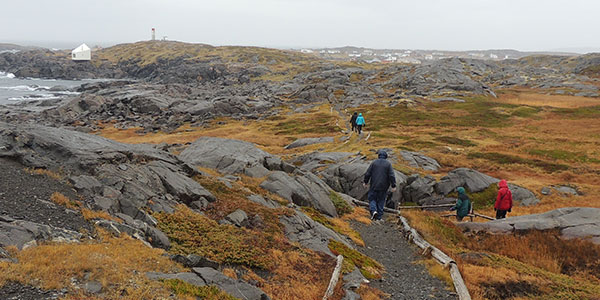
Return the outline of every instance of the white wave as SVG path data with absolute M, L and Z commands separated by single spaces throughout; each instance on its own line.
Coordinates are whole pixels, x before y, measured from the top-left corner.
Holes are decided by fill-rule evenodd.
M 51 94 L 42 94 L 38 95 L 31 96 L 11 97 L 6 100 L 19 102 L 20 101 L 33 101 L 48 100 L 59 99 L 62 97 Z
M 4 77 L 9 78 L 11 79 L 16 77 L 15 76 L 13 73 L 4 72 L 0 71 L 0 77 Z
M 18 91 L 36 91 L 38 88 L 39 87 L 23 85 L 18 85 L 18 86 L 0 87 L 0 89 Z

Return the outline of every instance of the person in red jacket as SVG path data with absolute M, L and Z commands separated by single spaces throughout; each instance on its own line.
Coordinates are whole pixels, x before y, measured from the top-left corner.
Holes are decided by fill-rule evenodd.
M 496 212 L 496 219 L 502 219 L 506 217 L 507 212 L 511 212 L 513 202 L 512 198 L 512 194 L 509 188 L 508 189 L 507 181 L 503 179 L 498 184 L 499 189 L 497 197 L 494 208 Z

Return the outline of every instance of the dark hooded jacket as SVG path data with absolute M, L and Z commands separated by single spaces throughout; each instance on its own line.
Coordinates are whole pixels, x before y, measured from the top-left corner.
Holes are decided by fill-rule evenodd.
M 390 185 L 394 188 L 396 187 L 396 180 L 393 168 L 391 164 L 387 159 L 387 153 L 384 151 L 379 151 L 378 155 L 378 159 L 372 162 L 364 176 L 364 183 L 368 184 L 370 180 L 370 190 L 381 191 L 387 191 Z
M 458 194 L 458 199 L 456 204 L 454 208 L 457 212 L 457 216 L 462 217 L 464 217 L 468 215 L 471 209 L 471 203 L 469 198 L 466 194 L 465 189 L 461 187 L 460 186 L 457 190 Z
M 354 113 L 351 118 L 350 121 L 350 122 L 352 126 L 356 126 L 356 118 L 358 117 L 357 113 Z
M 508 210 L 512 208 L 513 204 L 512 194 L 509 188 L 508 187 L 506 180 L 501 180 L 498 184 L 499 188 L 497 197 L 494 208 L 497 210 Z

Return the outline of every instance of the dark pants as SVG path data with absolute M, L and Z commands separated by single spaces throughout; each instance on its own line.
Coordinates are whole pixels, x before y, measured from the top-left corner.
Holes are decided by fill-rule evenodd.
M 361 133 L 363 125 L 357 125 L 357 130 L 359 134 Z
M 506 218 L 507 210 L 496 210 L 496 219 L 501 219 Z
M 462 221 L 464 217 L 462 216 L 456 215 L 456 217 L 457 221 L 461 222 Z
M 375 210 L 377 213 L 375 220 L 381 220 L 384 212 L 384 208 L 386 201 L 387 191 L 385 190 L 379 191 L 373 190 L 369 190 L 368 195 L 369 205 L 371 216 Z
M 356 130 L 357 125 L 355 124 L 351 124 L 352 128 L 352 131 L 356 131 L 357 129 Z

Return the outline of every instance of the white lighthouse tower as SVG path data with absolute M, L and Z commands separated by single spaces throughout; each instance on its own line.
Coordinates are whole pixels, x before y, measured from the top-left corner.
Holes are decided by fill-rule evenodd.
M 152 35 L 151 40 L 154 41 L 155 41 L 155 28 L 152 28 Z

